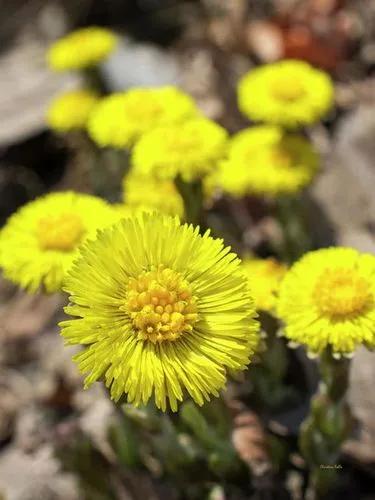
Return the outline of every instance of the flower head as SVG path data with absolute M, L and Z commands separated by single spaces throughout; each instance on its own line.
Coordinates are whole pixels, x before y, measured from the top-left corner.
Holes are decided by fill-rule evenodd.
M 59 132 L 67 132 L 71 130 L 85 128 L 89 115 L 99 100 L 99 98 L 94 92 L 87 90 L 77 90 L 63 93 L 57 96 L 50 104 L 47 114 L 47 121 L 49 126 L 53 129 Z
M 301 136 L 294 134 L 286 134 L 281 128 L 274 126 L 258 126 L 243 130 L 234 136 L 230 141 L 228 157 L 220 164 L 220 168 L 217 174 L 217 182 L 222 189 L 234 196 L 239 197 L 253 194 L 258 195 L 275 196 L 294 193 L 299 191 L 311 182 L 318 169 L 319 157 L 309 142 Z
M 211 238 L 208 232 L 201 236 L 198 228 L 180 223 L 177 217 L 145 213 L 126 219 L 101 232 L 96 240 L 86 244 L 66 280 L 65 290 L 70 294 L 71 306 L 66 307 L 66 312 L 76 318 L 62 323 L 62 335 L 70 344 L 82 344 L 87 347 L 75 357 L 81 371 L 90 373 L 86 379 L 86 386 L 103 377 L 113 399 L 117 402 L 124 394 L 133 405 L 145 404 L 152 396 L 158 408 L 165 410 L 168 402 L 173 411 L 188 393 L 197 404 L 201 405 L 224 386 L 228 369 L 240 370 L 246 368 L 258 339 L 258 325 L 254 318 L 254 308 L 245 277 L 239 270 L 239 259 L 219 240 Z
M 135 88 L 125 92 L 113 94 L 101 100 L 91 116 L 88 125 L 88 132 L 92 139 L 101 147 L 128 148 L 143 134 L 157 126 L 167 124 L 176 124 L 187 118 L 198 115 L 198 110 L 192 98 L 174 86 L 165 86 L 156 88 Z
M 25 205 L 9 218 L 5 226 L 0 232 L 0 266 L 3 270 L 5 277 L 25 288 L 32 292 L 36 291 L 42 286 L 46 292 L 54 292 L 60 289 L 64 275 L 76 256 L 78 248 L 87 238 L 94 237 L 97 229 L 111 223 L 115 220 L 113 212 L 110 206 L 100 199 L 93 196 L 71 192 L 56 192 L 37 199 Z
M 333 104 L 334 91 L 332 82 L 328 74 L 312 67 L 306 62 L 295 60 L 286 60 L 266 65 L 252 70 L 241 79 L 238 86 L 238 102 L 240 110 L 252 120 L 271 123 L 289 127 L 296 127 L 316 122 L 327 114 Z
M 171 125 L 157 128 L 144 135 L 135 146 L 132 157 L 132 162 L 136 171 L 142 174 L 155 176 L 162 179 L 173 179 L 179 174 L 186 182 L 201 178 L 213 171 L 219 161 L 225 153 L 227 141 L 227 133 L 224 128 L 207 118 L 196 118 L 181 123 L 178 127 Z
M 130 208 L 138 208 L 147 209 L 150 211 L 156 211 L 171 215 L 177 215 L 183 218 L 184 210 L 183 201 L 172 180 L 158 180 L 150 176 L 140 176 L 132 172 L 124 177 L 123 184 L 123 199 L 125 204 Z
M 319 353 L 329 345 L 336 354 L 351 354 L 359 344 L 363 344 L 375 348 L 375 256 L 361 253 L 353 249 L 338 247 L 309 252 L 290 268 L 281 284 L 277 309 L 278 314 L 285 323 L 285 336 L 294 342 L 305 344 L 312 353 Z
M 70 33 L 53 43 L 47 54 L 47 60 L 50 68 L 56 71 L 60 71 L 77 70 L 94 66 L 106 59 L 114 49 L 117 43 L 117 37 L 113 32 L 107 29 L 99 27 L 86 27 Z
M 272 312 L 276 304 L 276 295 L 281 281 L 287 270 L 286 265 L 279 262 L 272 258 L 263 259 L 253 258 L 248 258 L 243 260 L 242 267 L 244 272 L 248 278 L 251 293 L 254 298 L 257 310 Z

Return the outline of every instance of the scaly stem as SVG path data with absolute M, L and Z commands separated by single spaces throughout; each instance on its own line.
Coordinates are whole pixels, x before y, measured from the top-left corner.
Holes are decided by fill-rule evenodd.
M 259 318 L 262 330 L 265 334 L 259 350 L 259 363 L 254 364 L 250 369 L 249 374 L 253 386 L 254 396 L 258 403 L 264 411 L 271 412 L 280 407 L 291 395 L 291 389 L 285 385 L 284 379 L 286 374 L 288 363 L 288 350 L 283 339 L 277 336 L 277 332 L 279 328 L 279 324 L 276 318 L 265 312 L 259 312 Z
M 310 413 L 301 427 L 299 444 L 301 451 L 310 467 L 310 481 L 308 495 L 309 499 L 323 499 L 335 481 L 337 470 L 340 466 L 338 462 L 341 444 L 349 435 L 351 424 L 350 412 L 345 397 L 348 386 L 349 369 L 350 363 L 346 358 L 334 359 L 329 348 L 321 356 L 319 368 L 320 374 L 320 382 L 318 390 L 311 403 Z

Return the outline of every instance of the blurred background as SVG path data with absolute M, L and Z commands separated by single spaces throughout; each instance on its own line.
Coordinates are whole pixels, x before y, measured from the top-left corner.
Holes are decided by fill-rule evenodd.
M 21 205 L 43 193 L 67 188 L 88 191 L 87 180 L 77 167 L 82 160 L 73 145 L 51 133 L 45 124 L 45 113 L 51 98 L 62 90 L 80 87 L 79 76 L 54 75 L 45 64 L 45 51 L 55 39 L 78 27 L 96 25 L 110 27 L 122 37 L 118 49 L 99 69 L 108 90 L 115 91 L 141 85 L 176 84 L 193 96 L 204 113 L 235 133 L 248 123 L 239 113 L 236 103 L 236 84 L 240 76 L 254 66 L 286 58 L 300 58 L 330 73 L 336 84 L 336 109 L 325 122 L 312 129 L 311 138 L 323 157 L 323 170 L 304 201 L 315 246 L 344 245 L 375 253 L 375 35 L 375 2 L 371 0 L 80 0 L 0 0 L 0 226 Z M 81 379 L 70 359 L 74 348 L 63 348 L 56 326 L 64 299 L 59 296 L 28 296 L 0 278 L 0 499 L 23 500 L 74 499 L 181 499 L 174 489 L 161 481 L 162 472 L 151 456 L 146 467 L 134 473 L 120 471 L 106 439 L 106 424 L 113 416 L 113 409 L 98 385 L 83 393 Z M 363 350 L 358 353 L 353 364 L 350 399 L 361 430 L 344 446 L 347 465 L 342 488 L 352 498 L 373 499 L 375 468 L 375 402 L 373 396 L 374 364 L 370 354 Z M 242 221 L 242 238 L 258 253 L 267 255 L 267 240 L 275 228 L 268 217 Z M 276 416 L 271 427 L 277 433 L 292 433 L 300 417 L 285 413 Z M 254 444 L 260 436 L 249 437 L 246 453 L 261 453 Z M 66 458 L 61 450 L 72 449 L 77 442 L 77 449 Z M 232 498 L 251 498 L 238 491 Z M 298 484 L 294 486 L 298 499 Z

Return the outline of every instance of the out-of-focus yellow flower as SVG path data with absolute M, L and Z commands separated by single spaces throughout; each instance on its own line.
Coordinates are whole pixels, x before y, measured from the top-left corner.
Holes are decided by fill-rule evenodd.
M 72 130 L 85 128 L 89 116 L 93 108 L 99 100 L 98 95 L 91 91 L 87 90 L 76 90 L 62 93 L 51 101 L 47 114 L 47 122 L 50 127 L 58 132 L 67 132 Z
M 93 196 L 71 192 L 56 192 L 37 199 L 20 208 L 16 213 L 9 218 L 5 226 L 0 232 L 0 265 L 6 278 L 33 292 L 37 291 L 41 287 L 48 293 L 58 291 L 61 287 L 62 281 L 67 270 L 77 255 L 77 249 L 85 239 L 95 237 L 97 229 L 112 223 L 115 219 L 113 209 L 104 201 Z
M 246 129 L 235 135 L 230 141 L 228 157 L 221 164 L 217 176 L 217 182 L 222 189 L 232 195 L 238 197 L 254 194 L 258 195 L 275 196 L 295 193 L 299 191 L 310 183 L 318 170 L 319 158 L 312 146 L 306 139 L 298 135 L 285 133 L 281 128 L 274 126 L 259 126 Z
M 375 349 L 375 256 L 361 253 L 353 249 L 337 247 L 309 252 L 290 268 L 280 286 L 277 308 L 278 315 L 285 323 L 285 336 L 295 343 L 303 344 L 313 353 L 320 353 L 329 345 L 335 354 L 351 354 L 359 344 L 363 344 Z
M 128 148 L 144 133 L 160 125 L 169 124 L 176 124 L 188 118 L 198 115 L 199 112 L 192 98 L 174 86 L 165 86 L 156 88 L 136 88 L 125 92 L 113 94 L 103 99 L 94 110 L 88 124 L 88 132 L 92 139 L 101 147 Z
M 116 217 L 116 221 L 126 218 L 138 216 L 142 214 L 142 213 L 146 213 L 150 214 L 162 212 L 157 210 L 156 209 L 146 205 L 128 205 L 124 203 L 119 203 L 111 205 L 115 211 Z
M 151 175 L 163 179 L 173 179 L 179 175 L 187 182 L 202 178 L 214 170 L 220 160 L 225 154 L 227 143 L 227 132 L 220 126 L 207 118 L 197 118 L 183 122 L 178 126 L 171 125 L 157 128 L 144 135 L 135 146 L 132 155 L 132 164 L 136 171 L 144 175 Z
M 265 65 L 252 70 L 241 79 L 238 86 L 238 102 L 240 110 L 252 120 L 271 123 L 289 127 L 296 127 L 311 124 L 316 122 L 326 115 L 333 105 L 334 95 L 333 85 L 329 75 L 322 71 L 314 68 L 305 62 L 296 60 L 286 60 L 279 62 Z
M 116 46 L 117 42 L 117 36 L 111 31 L 107 29 L 99 27 L 87 27 L 72 32 L 61 38 L 52 44 L 47 54 L 47 60 L 50 68 L 56 71 L 78 70 L 94 66 L 106 59 Z
M 70 295 L 71 304 L 65 311 L 76 319 L 62 322 L 62 335 L 69 344 L 82 344 L 86 348 L 74 357 L 82 372 L 90 372 L 85 381 L 86 387 L 103 378 L 115 402 L 125 395 L 133 405 L 145 404 L 153 397 L 157 407 L 165 411 L 168 405 L 175 412 L 179 402 L 189 396 L 200 406 L 225 385 L 228 370 L 243 370 L 248 365 L 258 341 L 258 323 L 254 320 L 255 313 L 246 278 L 240 271 L 240 260 L 224 246 L 222 240 L 213 239 L 208 232 L 201 236 L 198 228 L 180 223 L 178 217 L 144 213 L 130 218 L 125 218 L 110 228 L 103 230 L 95 241 L 88 242 L 70 271 L 65 283 L 65 289 Z
M 245 273 L 249 280 L 249 284 L 252 295 L 255 301 L 256 309 L 272 313 L 276 303 L 276 296 L 281 280 L 284 276 L 287 270 L 286 265 L 272 258 L 263 259 L 253 258 L 247 258 L 243 260 L 242 266 Z
M 184 213 L 184 208 L 183 201 L 173 182 L 169 180 L 158 180 L 150 176 L 140 176 L 131 172 L 123 179 L 123 199 L 125 204 L 130 208 L 137 208 L 148 209 L 148 211 L 156 211 L 171 215 L 177 215 L 182 218 Z

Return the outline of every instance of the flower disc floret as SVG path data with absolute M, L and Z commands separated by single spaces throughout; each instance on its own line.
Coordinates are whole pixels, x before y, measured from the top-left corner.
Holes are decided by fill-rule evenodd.
M 107 29 L 99 27 L 86 27 L 72 32 L 61 38 L 52 44 L 47 54 L 47 61 L 51 69 L 55 71 L 65 71 L 82 69 L 94 66 L 105 60 L 110 55 L 117 45 L 117 36 L 111 31 Z
M 291 194 L 298 192 L 310 183 L 318 171 L 319 161 L 318 155 L 310 143 L 303 137 L 297 134 L 286 133 L 281 128 L 274 126 L 258 126 L 246 129 L 233 136 L 229 144 L 229 150 L 227 158 L 220 163 L 220 167 L 216 176 L 216 182 L 222 190 L 236 197 L 240 197 L 248 195 L 262 195 L 272 197 Z
M 103 378 L 115 402 L 124 396 L 135 405 L 146 404 L 151 397 L 164 412 L 169 405 L 176 412 L 179 403 L 189 396 L 200 406 L 224 387 L 228 370 L 243 370 L 248 365 L 258 341 L 258 325 L 246 278 L 241 272 L 239 259 L 224 246 L 222 240 L 214 240 L 207 231 L 203 236 L 199 234 L 199 228 L 180 223 L 179 219 L 156 213 L 143 213 L 122 220 L 113 226 L 100 232 L 96 240 L 85 243 L 77 260 L 68 274 L 64 288 L 70 295 L 70 304 L 65 311 L 74 318 L 61 323 L 62 335 L 69 344 L 83 344 L 84 350 L 74 357 L 81 371 L 87 373 L 86 386 Z
M 4 227 L 0 232 L 0 265 L 5 277 L 32 292 L 36 292 L 40 288 L 47 292 L 55 292 L 61 288 L 63 277 L 77 255 L 78 248 L 86 239 L 95 237 L 96 230 L 116 220 L 115 211 L 104 201 L 93 196 L 71 192 L 61 192 L 48 194 L 25 205 L 9 218 Z
M 360 253 L 353 249 L 338 247 L 309 252 L 288 271 L 280 287 L 277 311 L 285 323 L 285 335 L 293 342 L 304 344 L 311 352 L 320 353 L 329 345 L 336 354 L 351 354 L 359 345 L 363 344 L 371 348 L 375 348 L 375 256 Z
M 140 340 L 149 340 L 154 343 L 177 339 L 185 332 L 191 332 L 198 318 L 197 309 L 197 298 L 193 296 L 191 288 L 187 280 L 180 274 L 159 264 L 159 267 L 141 273 L 138 278 L 129 279 L 125 309 L 132 321 L 133 326 Z
M 328 74 L 311 66 L 306 62 L 295 60 L 286 60 L 265 65 L 252 70 L 241 79 L 238 86 L 238 102 L 240 110 L 251 119 L 255 121 L 270 123 L 293 128 L 314 123 L 324 117 L 333 106 L 334 98 L 333 84 Z
M 58 95 L 50 104 L 47 114 L 47 122 L 50 127 L 58 132 L 67 132 L 73 130 L 85 128 L 88 118 L 95 105 L 99 102 L 99 97 L 95 93 L 88 90 L 79 90 L 77 91 L 71 91 Z
M 227 140 L 227 131 L 213 121 L 203 118 L 198 118 L 186 121 L 177 127 L 172 125 L 157 128 L 144 135 L 135 146 L 132 155 L 132 163 L 135 171 L 143 175 L 150 175 L 162 179 L 173 179 L 179 175 L 188 182 L 205 177 L 213 171 L 226 152 Z
M 103 99 L 94 110 L 88 123 L 88 134 L 100 147 L 129 148 L 144 133 L 158 126 L 166 124 L 177 124 L 190 117 L 197 116 L 199 112 L 192 98 L 172 85 L 154 88 L 135 88 L 125 92 L 113 94 Z
M 361 276 L 358 275 L 355 270 L 342 268 L 328 269 L 322 274 L 314 293 L 314 298 L 320 312 L 333 320 L 357 315 L 365 311 L 373 302 L 373 296 L 369 282 Z

